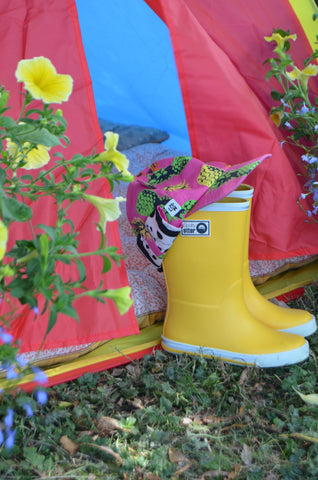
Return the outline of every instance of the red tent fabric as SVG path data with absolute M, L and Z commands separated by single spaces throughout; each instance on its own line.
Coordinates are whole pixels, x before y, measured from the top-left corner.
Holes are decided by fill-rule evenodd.
M 147 0 L 148 5 L 163 19 L 169 28 L 183 97 L 193 155 L 204 161 L 218 161 L 236 164 L 259 155 L 271 153 L 272 157 L 263 162 L 249 177 L 248 181 L 255 187 L 250 238 L 250 259 L 261 260 L 281 259 L 318 253 L 318 226 L 306 222 L 307 217 L 296 204 L 304 180 L 297 175 L 303 170 L 299 161 L 300 153 L 290 148 L 281 147 L 282 134 L 269 118 L 269 112 L 274 103 L 270 96 L 270 91 L 275 85 L 275 80 L 268 83 L 265 79 L 266 67 L 262 63 L 272 55 L 272 46 L 264 41 L 264 36 L 270 36 L 274 28 L 282 28 L 298 35 L 297 43 L 291 46 L 293 57 L 301 69 L 305 58 L 311 55 L 311 48 L 299 22 L 287 0 L 253 0 L 237 1 L 225 0 L 221 2 L 217 0 Z M 318 94 L 317 81 L 311 80 L 310 84 Z
M 69 102 L 60 105 L 68 124 L 67 134 L 72 143 L 63 152 L 66 159 L 77 153 L 87 154 L 103 150 L 103 136 L 99 127 L 92 90 L 92 84 L 85 57 L 77 15 L 75 0 L 17 0 L 13 2 L 9 0 L 3 0 L 0 5 L 1 23 L 0 27 L 1 49 L 2 54 L 1 81 L 10 92 L 11 116 L 16 117 L 21 107 L 23 98 L 20 93 L 21 85 L 16 82 L 15 71 L 19 60 L 43 55 L 51 60 L 58 72 L 70 74 L 75 82 Z M 55 327 L 48 336 L 43 348 L 52 349 L 103 341 L 110 339 L 140 333 L 132 307 L 126 315 L 121 316 L 111 299 L 106 304 L 98 303 L 93 299 L 84 298 L 78 300 L 74 305 L 80 317 L 80 323 L 61 314 Z M 41 346 L 47 326 L 48 319 L 46 314 L 35 317 L 34 312 L 27 307 L 17 309 L 11 333 L 22 342 L 20 352 L 37 351 Z M 80 203 L 71 208 L 70 215 L 75 226 L 80 232 L 80 251 L 87 251 L 99 245 L 100 237 L 93 222 L 98 220 L 97 210 L 89 204 Z M 53 225 L 55 220 L 55 209 L 50 199 L 45 198 L 33 205 L 33 217 L 36 224 L 40 222 Z M 105 289 L 129 285 L 123 260 L 120 267 L 114 265 L 109 273 L 103 276 Z M 86 285 L 89 289 L 99 286 L 101 267 L 99 260 L 94 257 L 86 261 L 87 280 Z M 9 248 L 16 239 L 30 237 L 30 231 L 27 223 L 9 227 Z M 122 253 L 117 223 L 113 222 L 108 224 L 106 233 L 109 245 L 116 245 Z M 106 197 L 111 195 L 106 181 L 98 181 L 92 185 L 90 193 Z M 72 275 L 63 265 L 59 265 L 58 270 L 61 274 Z M 2 302 L 0 314 L 4 314 L 8 307 L 7 302 Z M 55 162 L 53 157 L 50 162 Z M 40 300 L 40 312 L 42 304 Z

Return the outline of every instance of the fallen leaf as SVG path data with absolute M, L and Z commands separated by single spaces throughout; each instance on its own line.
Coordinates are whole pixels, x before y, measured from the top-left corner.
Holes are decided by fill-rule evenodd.
M 136 398 L 132 400 L 127 400 L 127 403 L 133 407 L 137 409 L 141 409 L 145 407 L 144 406 L 141 399 L 137 398 Z
M 220 470 L 213 470 L 205 472 L 201 477 L 201 480 L 204 480 L 208 478 L 217 478 L 221 475 L 222 477 L 226 477 L 228 474 L 228 472 Z
M 90 443 L 85 443 L 81 445 L 85 445 L 93 447 L 98 449 L 99 450 L 104 452 L 113 457 L 118 464 L 123 464 L 124 462 L 120 455 L 115 452 L 109 447 L 101 445 Z
M 65 435 L 60 438 L 60 442 L 63 448 L 69 452 L 71 454 L 69 455 L 74 455 L 78 450 L 79 449 L 79 445 L 69 438 L 69 437 Z
M 190 418 L 186 417 L 184 417 L 180 422 L 181 425 L 184 426 L 189 426 L 192 422 L 192 420 Z
M 239 379 L 238 384 L 241 385 L 245 384 L 248 378 L 249 372 L 248 368 L 245 368 L 242 372 Z
M 229 480 L 235 480 L 237 477 L 240 471 L 240 466 L 236 464 L 235 463 L 234 470 L 228 473 L 227 478 Z
M 241 453 L 241 458 L 245 466 L 251 466 L 252 462 L 252 457 L 253 455 L 252 448 L 245 444 L 244 443 Z
M 305 403 L 312 405 L 318 405 L 318 394 L 306 394 L 308 395 L 303 394 L 297 390 L 293 387 L 295 391 Z
M 169 449 L 168 456 L 169 454 L 169 459 L 171 463 L 176 463 L 184 465 L 185 464 L 189 462 L 187 458 L 184 456 L 180 450 L 173 448 L 175 447 L 170 446 Z
M 118 420 L 112 417 L 105 416 L 101 416 L 98 421 L 97 426 L 98 429 L 105 435 L 110 435 L 114 433 L 119 430 L 122 430 L 122 427 L 120 427 Z
M 161 478 L 159 476 L 155 475 L 154 475 L 150 472 L 149 471 L 146 475 L 146 480 L 161 480 Z
M 192 466 L 192 462 L 189 462 L 189 463 L 185 465 L 179 469 L 175 471 L 174 475 L 178 477 L 178 476 L 182 474 L 186 471 Z

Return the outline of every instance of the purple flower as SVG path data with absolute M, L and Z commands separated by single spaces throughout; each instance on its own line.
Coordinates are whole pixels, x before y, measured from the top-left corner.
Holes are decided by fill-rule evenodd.
M 48 379 L 47 376 L 44 371 L 37 367 L 33 367 L 32 369 L 35 374 L 35 381 L 40 384 L 44 384 L 47 383 Z
M 33 411 L 30 405 L 30 404 L 25 403 L 24 402 L 23 407 L 25 410 L 26 414 L 28 417 L 32 417 L 33 415 Z
M 7 414 L 5 418 L 4 419 L 4 423 L 7 428 L 9 428 L 13 425 L 13 421 L 14 411 L 10 408 L 7 409 Z
M 4 441 L 4 436 L 2 431 L 0 428 L 0 444 L 1 446 Z
M 307 216 L 311 217 L 312 216 L 312 212 L 309 210 L 307 210 Z
M 7 437 L 5 441 L 5 446 L 7 449 L 11 449 L 14 445 L 15 438 L 16 432 L 16 430 L 13 431 L 9 430 L 7 432 L 6 430 L 7 436 Z
M 41 405 L 43 405 L 47 402 L 48 398 L 47 392 L 43 390 L 38 390 L 36 393 L 37 402 Z
M 288 122 L 286 122 L 285 125 L 288 129 L 292 129 L 293 128 L 291 124 Z

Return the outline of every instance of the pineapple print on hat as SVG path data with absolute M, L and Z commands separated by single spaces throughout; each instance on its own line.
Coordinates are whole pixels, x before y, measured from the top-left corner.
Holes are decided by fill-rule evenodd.
M 201 169 L 201 170 L 197 179 L 198 184 L 208 186 L 209 188 L 213 188 L 213 185 L 224 172 L 223 170 L 213 166 L 206 164 L 204 164 Z

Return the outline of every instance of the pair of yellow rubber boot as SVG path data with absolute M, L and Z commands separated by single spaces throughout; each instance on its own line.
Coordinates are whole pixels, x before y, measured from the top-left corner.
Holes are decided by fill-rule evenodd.
M 162 336 L 162 347 L 169 352 L 193 354 L 219 358 L 230 363 L 263 367 L 278 367 L 294 364 L 305 360 L 309 354 L 309 346 L 305 338 L 316 331 L 316 320 L 308 311 L 284 308 L 267 301 L 256 289 L 250 277 L 248 255 L 250 214 L 253 188 L 247 185 L 242 185 L 233 194 L 190 215 L 184 223 L 182 231 L 166 255 L 163 264 L 167 288 L 167 307 Z

